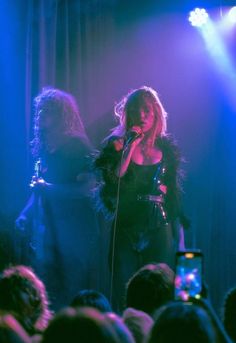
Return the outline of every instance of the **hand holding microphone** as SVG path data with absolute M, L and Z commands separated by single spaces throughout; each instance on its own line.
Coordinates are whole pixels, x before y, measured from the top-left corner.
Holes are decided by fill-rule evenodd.
M 121 177 L 126 173 L 131 160 L 132 155 L 135 149 L 135 148 L 143 138 L 144 134 L 142 130 L 139 126 L 132 126 L 126 133 L 124 137 L 123 153 L 120 164 L 117 169 L 115 174 L 119 177 Z
M 141 138 L 143 137 L 143 133 L 140 127 L 138 126 L 133 126 L 127 133 L 125 137 L 125 143 L 124 147 L 125 149 L 135 141 L 139 138 Z

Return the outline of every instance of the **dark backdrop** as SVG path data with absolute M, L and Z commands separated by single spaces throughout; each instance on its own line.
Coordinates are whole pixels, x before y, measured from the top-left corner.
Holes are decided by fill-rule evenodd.
M 235 248 L 236 234 L 236 211 L 235 207 L 236 189 L 235 175 L 236 157 L 236 137 L 235 133 L 236 111 L 235 103 L 229 93 L 229 88 L 235 89 L 235 74 L 230 76 L 218 69 L 218 64 L 209 53 L 199 32 L 188 24 L 187 18 L 188 12 L 195 5 L 206 5 L 207 1 L 176 1 L 173 8 L 173 2 L 148 0 L 142 1 L 112 0 L 4 0 L 0 2 L 0 65 L 1 75 L 0 92 L 1 96 L 0 155 L 0 190 L 1 267 L 12 261 L 13 255 L 11 248 L 13 223 L 15 218 L 27 199 L 29 191 L 28 185 L 32 172 L 32 163 L 28 144 L 32 136 L 32 98 L 41 91 L 42 86 L 54 86 L 71 92 L 78 100 L 83 120 L 90 138 L 96 147 L 115 123 L 112 114 L 113 105 L 130 89 L 146 84 L 157 89 L 169 115 L 168 123 L 170 131 L 178 141 L 186 160 L 185 199 L 185 206 L 192 221 L 192 226 L 187 235 L 187 247 L 202 249 L 204 254 L 205 276 L 210 288 L 210 292 L 214 305 L 218 309 L 221 304 L 225 291 L 236 283 L 236 252 Z M 230 4 L 230 1 L 208 1 L 208 10 L 218 19 Z M 236 57 L 235 34 L 235 26 L 230 39 L 226 37 L 224 43 L 233 61 Z

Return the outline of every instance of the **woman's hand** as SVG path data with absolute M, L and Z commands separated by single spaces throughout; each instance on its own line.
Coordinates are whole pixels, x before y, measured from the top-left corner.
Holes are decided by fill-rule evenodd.
M 116 170 L 116 174 L 119 178 L 120 177 L 124 176 L 127 171 L 128 168 L 131 160 L 132 155 L 137 145 L 141 142 L 144 137 L 142 130 L 139 126 L 134 126 L 128 131 L 127 132 L 125 138 L 121 138 L 113 142 L 116 151 L 120 151 L 123 150 L 122 158 L 121 161 Z
M 165 194 L 167 193 L 167 186 L 163 184 L 160 184 L 159 188 L 162 193 Z
M 128 168 L 131 160 L 132 155 L 136 147 L 140 142 L 143 138 L 143 134 L 141 128 L 138 126 L 134 126 L 128 131 L 127 132 L 125 138 L 119 139 L 117 140 L 113 143 L 116 150 L 116 151 L 120 151 L 123 150 L 122 157 L 120 163 L 117 168 L 115 172 L 118 177 L 120 177 L 124 176 L 127 171 Z
M 144 137 L 144 135 L 141 128 L 138 126 L 134 126 L 130 128 L 126 134 L 127 148 L 130 145 L 133 149 L 141 142 Z
M 123 150 L 124 146 L 124 138 L 120 138 L 116 140 L 113 142 L 113 143 L 115 150 L 118 152 L 122 150 Z

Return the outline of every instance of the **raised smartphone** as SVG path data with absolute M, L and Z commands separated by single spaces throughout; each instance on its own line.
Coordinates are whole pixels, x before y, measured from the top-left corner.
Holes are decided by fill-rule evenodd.
M 203 266 L 203 256 L 201 250 L 190 250 L 188 251 L 178 251 L 176 254 L 175 279 L 175 288 L 174 292 L 175 292 L 174 296 L 175 300 L 188 301 L 192 298 L 200 299 L 202 290 Z

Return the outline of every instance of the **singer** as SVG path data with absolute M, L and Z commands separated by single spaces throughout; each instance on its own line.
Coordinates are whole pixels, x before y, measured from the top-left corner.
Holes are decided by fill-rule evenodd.
M 129 93 L 114 107 L 115 114 L 119 119 L 119 125 L 113 129 L 111 134 L 104 140 L 105 144 L 95 161 L 95 167 L 100 172 L 102 180 L 98 187 L 99 201 L 99 208 L 103 208 L 107 215 L 112 215 L 113 219 L 109 258 L 111 273 L 111 288 L 113 307 L 118 311 L 122 311 L 125 285 L 131 276 L 142 266 L 151 262 L 164 262 L 173 267 L 175 250 L 184 249 L 184 241 L 183 228 L 189 224 L 183 213 L 181 202 L 181 174 L 179 166 L 181 159 L 177 146 L 166 132 L 166 123 L 167 115 L 156 91 L 149 87 L 144 86 Z

